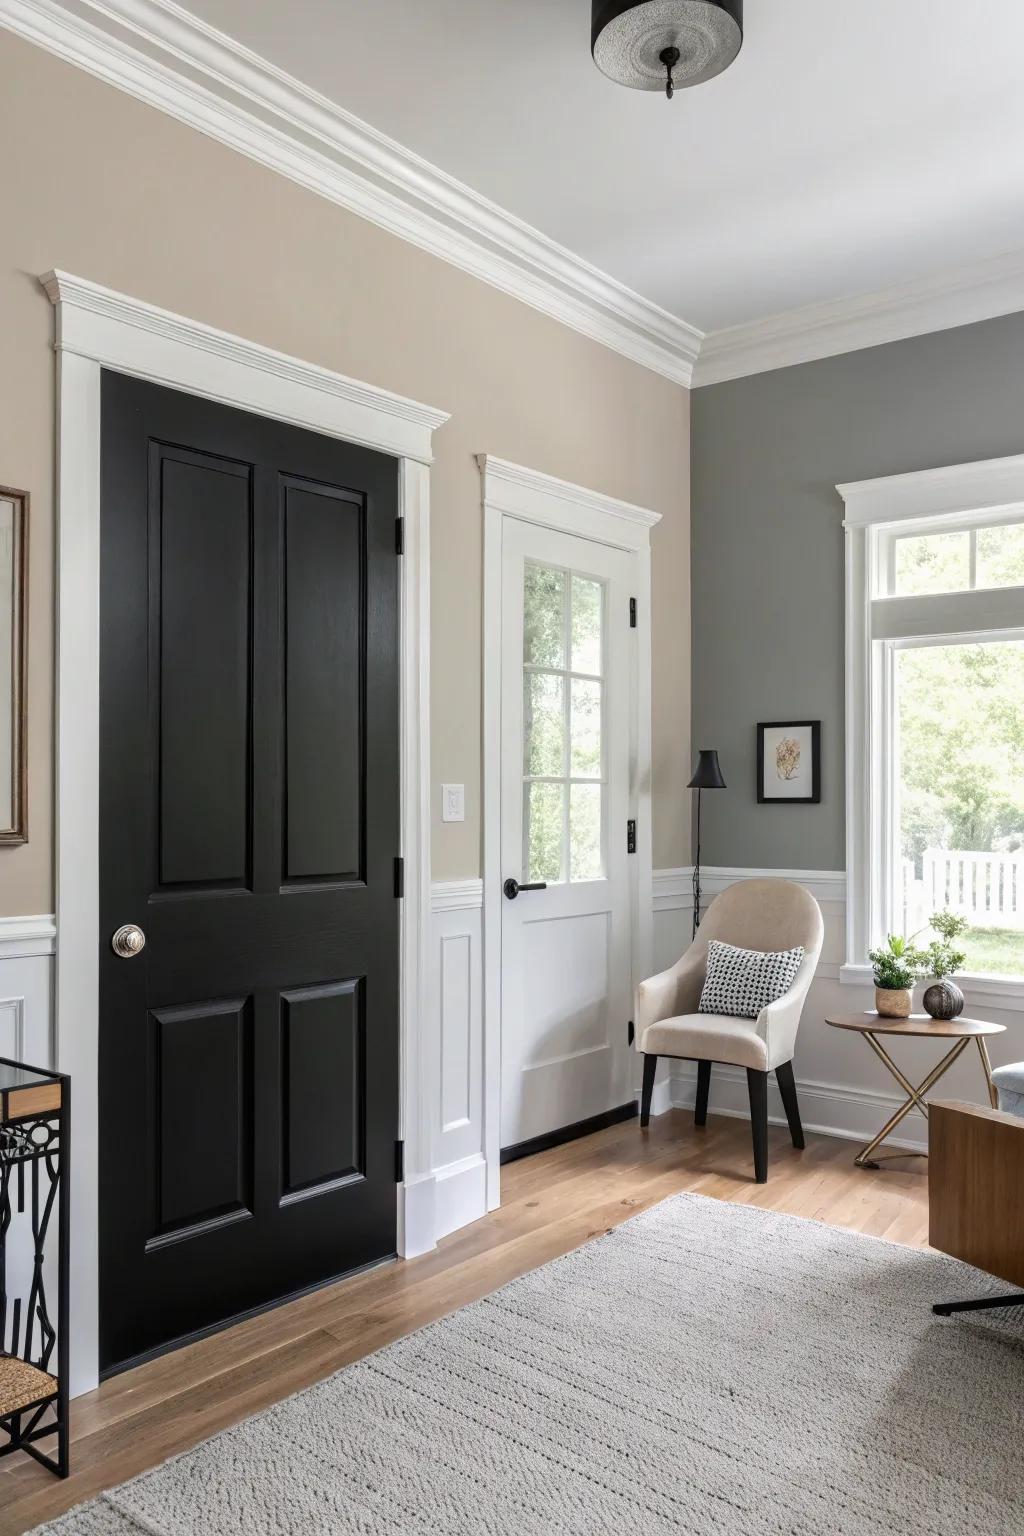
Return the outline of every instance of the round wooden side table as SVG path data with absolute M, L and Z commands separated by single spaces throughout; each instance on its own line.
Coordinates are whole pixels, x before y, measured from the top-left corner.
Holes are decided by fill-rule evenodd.
M 927 1118 L 928 1108 L 925 1096 L 949 1069 L 972 1041 L 976 1041 L 986 1081 L 990 1104 L 996 1108 L 997 1096 L 993 1082 L 986 1037 L 1005 1032 L 1005 1025 L 961 1017 L 949 1020 L 936 1020 L 925 1014 L 915 1014 L 905 1019 L 889 1019 L 874 1012 L 852 1015 L 826 1016 L 826 1023 L 832 1027 L 861 1033 L 908 1096 L 877 1135 L 854 1159 L 857 1166 L 877 1168 L 880 1161 L 899 1157 L 928 1155 L 906 1151 L 875 1156 L 876 1150 L 915 1106 Z M 880 1035 L 953 1041 L 953 1045 L 917 1088 L 910 1082 L 879 1039 Z

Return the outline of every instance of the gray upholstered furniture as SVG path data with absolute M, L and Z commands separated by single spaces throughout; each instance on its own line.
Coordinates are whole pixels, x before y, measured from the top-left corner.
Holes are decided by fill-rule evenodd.
M 690 947 L 674 966 L 640 984 L 637 1002 L 637 1045 L 645 1060 L 640 1126 L 648 1125 L 657 1063 L 660 1057 L 691 1059 L 699 1062 L 695 1124 L 705 1124 L 712 1062 L 731 1064 L 746 1068 L 752 1126 L 756 1178 L 759 1183 L 767 1179 L 767 1084 L 769 1071 L 775 1071 L 795 1147 L 804 1146 L 792 1064 L 800 1016 L 822 947 L 823 921 L 817 902 L 804 887 L 781 879 L 755 879 L 736 883 L 713 900 Z M 791 989 L 752 1019 L 697 1012 L 706 971 L 707 945 L 714 938 L 742 948 L 767 952 L 802 946 L 805 954 Z
M 998 1093 L 998 1108 L 1004 1112 L 1024 1117 L 1024 1061 L 995 1069 L 992 1074 L 992 1081 Z

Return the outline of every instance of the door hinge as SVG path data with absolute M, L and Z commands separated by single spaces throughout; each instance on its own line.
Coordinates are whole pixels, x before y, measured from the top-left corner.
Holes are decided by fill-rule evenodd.
M 633 1045 L 635 1037 L 635 1028 L 633 1019 L 632 1020 L 627 1021 L 627 1042 L 629 1046 Z
M 404 897 L 404 858 L 399 856 L 394 859 L 394 894 L 396 898 L 400 898 Z
M 397 555 L 404 555 L 404 517 L 396 517 L 395 524 L 395 551 Z
M 629 619 L 630 627 L 635 629 L 637 626 L 637 601 L 635 597 L 631 597 L 629 601 Z
M 395 1145 L 395 1182 L 401 1184 L 404 1180 L 404 1140 L 396 1140 Z
M 627 820 L 627 854 L 636 854 L 636 821 L 632 819 Z

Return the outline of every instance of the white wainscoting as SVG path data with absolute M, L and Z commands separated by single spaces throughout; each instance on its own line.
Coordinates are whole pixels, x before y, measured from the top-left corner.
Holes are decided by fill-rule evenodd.
M 839 982 L 845 953 L 846 883 L 845 872 L 703 867 L 702 898 L 704 909 L 721 890 L 741 879 L 757 877 L 789 878 L 808 887 L 823 909 L 825 934 L 821 960 L 805 1006 L 797 1044 L 795 1071 L 805 1129 L 861 1141 L 869 1140 L 903 1099 L 889 1075 L 857 1034 L 832 1029 L 824 1023 L 826 1013 L 852 1013 L 873 1008 L 872 987 Z M 654 927 L 655 965 L 660 969 L 672 963 L 689 944 L 692 921 L 691 872 L 689 868 L 654 872 Z M 1007 1025 L 1007 1031 L 989 1044 L 994 1066 L 1024 1057 L 1024 1023 L 1018 1007 L 999 1009 L 991 996 L 974 1000 L 979 1016 Z M 716 1112 L 748 1118 L 746 1078 L 742 1070 L 716 1066 L 712 1074 L 710 1108 Z M 987 1103 L 980 1060 L 970 1047 L 941 1083 L 941 1096 Z M 920 1081 L 938 1058 L 938 1048 L 927 1040 L 895 1044 L 891 1052 L 913 1081 Z M 686 1062 L 673 1065 L 668 1096 L 673 1106 L 693 1106 L 697 1069 Z M 927 1126 L 916 1111 L 904 1120 L 892 1144 L 922 1151 L 927 1145 Z M 769 1087 L 769 1115 L 774 1122 L 786 1123 L 774 1080 Z
M 482 1000 L 482 880 L 435 882 L 431 888 L 430 947 L 426 969 L 430 993 L 425 1018 L 429 1038 L 421 1044 L 421 1059 L 438 1062 L 436 1102 L 428 1106 L 431 1171 L 405 1184 L 405 1257 L 411 1257 L 433 1248 L 439 1239 L 485 1214 L 487 1193 L 483 1114 L 484 1078 Z
M 405 1233 L 407 1257 L 430 1250 L 440 1238 L 484 1214 L 486 1207 L 486 1170 L 483 1149 L 483 1053 L 481 988 L 482 882 L 478 879 L 435 883 L 431 890 L 430 939 L 426 968 L 429 996 L 419 1060 L 439 1064 L 432 1076 L 438 1087 L 437 1102 L 428 1109 L 430 1169 L 406 1184 Z M 0 1055 L 47 1067 L 53 1063 L 53 981 L 56 928 L 53 915 L 0 918 Z
M 431 1250 L 443 1236 L 483 1216 L 487 1210 L 482 982 L 482 881 L 435 882 L 431 887 L 429 951 L 426 968 L 429 993 L 419 1060 L 438 1064 L 431 1076 L 437 1087 L 428 1111 L 430 1170 L 406 1182 L 405 1251 L 408 1257 Z M 839 974 L 844 952 L 846 888 L 843 872 L 706 868 L 701 872 L 705 905 L 735 880 L 763 875 L 795 879 L 812 891 L 824 911 L 825 937 L 821 962 L 804 1011 L 796 1055 L 796 1075 L 806 1129 L 867 1141 L 895 1108 L 899 1098 L 891 1081 L 860 1038 L 825 1026 L 825 1012 L 866 1010 L 872 1003 L 871 988 L 840 983 Z M 0 1053 L 46 1065 L 51 1062 L 54 919 L 46 916 L 0 919 Z M 672 963 L 689 943 L 692 917 L 691 869 L 656 870 L 653 883 L 654 965 L 659 969 Z M 1024 1058 L 1024 1017 L 1019 1009 L 1001 1011 L 978 1000 L 977 1011 L 1008 1028 L 990 1047 L 995 1065 Z M 710 1104 L 714 1112 L 748 1117 L 745 1073 L 725 1066 L 713 1071 Z M 657 1084 L 651 1111 L 657 1115 L 674 1106 L 693 1107 L 696 1069 L 678 1062 Z M 969 1050 L 942 1084 L 945 1096 L 985 1102 L 978 1056 Z M 897 1058 L 913 1078 L 921 1078 L 937 1057 L 930 1042 L 902 1042 Z M 927 1127 L 916 1113 L 905 1120 L 897 1144 L 923 1150 Z M 768 1100 L 771 1119 L 785 1123 L 774 1083 Z
M 56 928 L 52 915 L 0 918 L 0 1056 L 47 1068 L 53 1066 L 53 971 Z M 28 1295 L 32 1262 L 31 1234 L 25 1222 L 15 1220 L 7 1241 L 7 1277 L 12 1295 Z M 51 1255 L 48 1261 L 48 1286 L 53 1277 L 49 1274 Z
M 482 1008 L 482 884 L 480 880 L 434 883 L 431 894 L 431 1017 L 435 1022 L 439 1060 L 440 1101 L 433 1122 L 432 1154 L 436 1189 L 435 1214 L 437 1239 L 486 1213 L 486 1174 L 483 1119 L 484 1083 Z
M 52 1066 L 52 1004 L 53 972 L 56 928 L 53 915 L 0 918 L 0 1055 L 45 1067 Z

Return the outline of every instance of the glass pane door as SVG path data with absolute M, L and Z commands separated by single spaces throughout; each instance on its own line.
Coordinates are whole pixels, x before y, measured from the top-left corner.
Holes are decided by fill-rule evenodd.
M 524 568 L 523 741 L 523 865 L 529 880 L 551 884 L 590 881 L 606 877 L 606 755 L 603 723 L 605 715 L 605 587 L 602 581 L 564 569 L 527 561 Z

